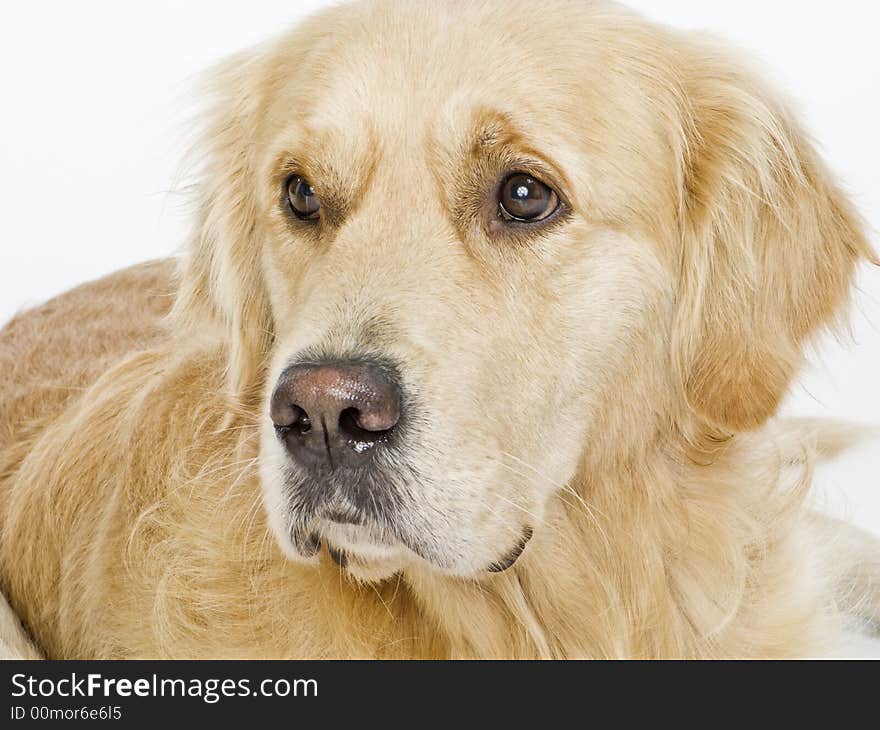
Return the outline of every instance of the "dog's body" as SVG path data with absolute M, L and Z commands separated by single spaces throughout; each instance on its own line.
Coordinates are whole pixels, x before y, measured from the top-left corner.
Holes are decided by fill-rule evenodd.
M 0 335 L 4 379 L 0 384 L 0 564 L 5 592 L 42 649 L 50 656 L 405 657 L 661 657 L 802 656 L 833 652 L 844 607 L 876 619 L 877 579 L 863 550 L 840 542 L 804 505 L 815 442 L 769 421 L 795 371 L 805 339 L 841 312 L 857 261 L 872 256 L 855 216 L 784 109 L 727 58 L 604 5 L 559 2 L 545 15 L 516 4 L 525 20 L 499 19 L 491 2 L 455 7 L 471 17 L 453 26 L 445 5 L 376 2 L 333 11 L 222 69 L 197 233 L 182 266 L 157 261 L 87 285 L 15 320 Z M 290 443 L 289 424 L 266 416 L 306 351 L 311 369 L 327 360 L 382 355 L 399 373 L 403 422 L 369 467 L 333 464 L 323 483 Z M 551 179 L 559 206 L 540 225 L 482 213 L 497 168 Z M 546 82 L 536 94 L 502 93 L 474 60 L 490 54 L 528 79 L 537 56 Z M 291 178 L 303 204 L 318 190 L 322 218 L 315 225 L 276 202 Z M 349 482 L 379 490 L 351 526 Z

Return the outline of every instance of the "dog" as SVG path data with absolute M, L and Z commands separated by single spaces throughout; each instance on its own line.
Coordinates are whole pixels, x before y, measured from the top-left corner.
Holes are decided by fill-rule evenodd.
M 849 614 L 873 622 L 880 617 L 880 552 L 874 539 L 807 509 L 812 463 L 847 440 L 843 430 L 774 419 L 812 336 L 844 318 L 858 264 L 877 261 L 858 215 L 779 96 L 733 52 L 701 37 L 663 28 L 607 2 L 492 0 L 464 3 L 366 0 L 325 10 L 281 37 L 235 56 L 212 71 L 201 143 L 194 231 L 181 257 L 137 266 L 76 289 L 12 320 L 0 336 L 0 574 L 5 595 L 44 656 L 63 658 L 198 657 L 261 658 L 691 658 L 833 655 Z

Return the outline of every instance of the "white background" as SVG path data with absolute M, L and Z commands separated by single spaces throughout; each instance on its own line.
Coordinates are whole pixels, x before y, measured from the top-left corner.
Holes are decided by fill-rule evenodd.
M 325 2 L 297 0 L 204 1 L 142 3 L 87 0 L 4 4 L 0 19 L 0 324 L 20 308 L 35 304 L 78 283 L 138 261 L 170 254 L 183 244 L 188 216 L 178 171 L 194 74 L 223 56 L 278 32 Z M 656 19 L 682 27 L 711 30 L 750 51 L 802 111 L 802 117 L 873 229 L 880 228 L 880 11 L 877 4 L 854 0 L 830 3 L 771 0 L 642 0 L 630 3 Z M 864 272 L 852 324 L 852 340 L 843 344 L 825 338 L 811 356 L 811 365 L 785 406 L 786 413 L 880 422 L 880 269 Z M 820 474 L 820 491 L 837 510 L 880 534 L 880 457 L 876 440 Z

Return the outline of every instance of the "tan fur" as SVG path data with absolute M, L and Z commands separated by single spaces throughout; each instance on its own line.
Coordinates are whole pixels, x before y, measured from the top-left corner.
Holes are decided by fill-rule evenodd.
M 840 621 L 833 587 L 846 585 L 845 607 L 876 617 L 852 596 L 862 584 L 876 601 L 877 576 L 860 557 L 833 577 L 822 545 L 833 542 L 803 507 L 816 440 L 768 423 L 797 370 L 807 338 L 842 315 L 858 261 L 873 258 L 859 221 L 786 108 L 725 49 L 657 27 L 605 3 L 547 2 L 414 3 L 380 0 L 335 8 L 218 68 L 211 84 L 196 230 L 179 267 L 157 261 L 82 287 L 12 321 L 0 335 L 0 566 L 4 591 L 46 655 L 61 657 L 759 657 L 812 655 L 832 651 Z M 403 363 L 430 432 L 412 451 L 421 474 L 419 517 L 448 569 L 441 570 L 405 551 L 339 568 L 324 555 L 314 566 L 286 559 L 277 529 L 278 445 L 270 437 L 265 397 L 289 357 L 316 345 L 334 352 L 385 352 Z M 539 234 L 503 232 L 483 223 L 485 190 L 507 169 L 526 161 L 564 196 L 571 212 Z M 277 202 L 289 171 L 307 172 L 329 212 L 318 228 L 294 227 Z M 535 535 L 515 567 L 497 576 L 478 569 L 503 553 L 525 524 Z

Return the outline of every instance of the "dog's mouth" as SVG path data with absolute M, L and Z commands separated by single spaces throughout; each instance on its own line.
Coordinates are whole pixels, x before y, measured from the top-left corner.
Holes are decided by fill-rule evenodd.
M 364 560 L 379 559 L 406 546 L 419 555 L 418 540 L 406 538 L 407 532 L 402 521 L 406 511 L 401 508 L 403 500 L 400 496 L 404 488 L 393 476 L 393 470 L 366 470 L 332 469 L 325 467 L 306 474 L 291 469 L 285 476 L 282 498 L 286 506 L 286 529 L 296 553 L 307 561 L 327 553 L 321 549 L 332 546 L 337 554 L 342 551 L 361 556 Z
M 355 563 L 362 566 L 393 561 L 399 561 L 405 551 L 400 543 L 390 541 L 363 526 L 354 526 L 349 523 L 328 522 L 322 528 L 322 543 L 331 559 L 342 568 L 346 568 Z
M 426 550 L 418 541 L 405 539 L 386 525 L 378 525 L 367 516 L 350 509 L 337 508 L 328 510 L 311 522 L 308 529 L 302 528 L 292 531 L 293 542 L 301 555 L 308 559 L 330 559 L 342 568 L 354 573 L 361 573 L 379 565 L 392 565 L 399 566 L 394 572 L 411 562 L 420 560 L 443 572 L 449 572 L 449 568 Z M 533 528 L 526 526 L 512 548 L 499 553 L 498 558 L 486 565 L 482 572 L 492 574 L 506 572 L 519 562 L 533 536 Z
M 296 521 L 291 528 L 291 538 L 299 553 L 306 558 L 314 558 L 325 546 L 331 554 L 356 553 L 365 559 L 383 557 L 393 549 L 403 547 L 403 542 L 388 525 L 381 525 L 368 515 L 351 508 L 336 506 L 317 512 L 308 522 Z
M 369 582 L 389 579 L 418 557 L 400 541 L 388 535 L 380 529 L 370 525 L 363 519 L 355 519 L 349 513 L 331 514 L 326 517 L 314 520 L 308 532 L 293 533 L 294 542 L 301 556 L 318 564 L 324 561 L 335 563 L 341 569 L 355 578 Z

